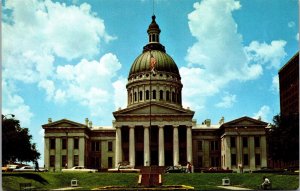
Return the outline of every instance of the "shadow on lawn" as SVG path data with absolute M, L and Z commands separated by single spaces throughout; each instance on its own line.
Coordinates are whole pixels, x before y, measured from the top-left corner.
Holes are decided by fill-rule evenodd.
M 7 174 L 3 173 L 2 175 L 3 177 L 7 176 L 22 177 L 28 179 L 34 180 L 44 185 L 47 184 L 49 184 L 49 182 L 38 174 L 28 173 L 20 173 L 16 174 L 12 173 Z

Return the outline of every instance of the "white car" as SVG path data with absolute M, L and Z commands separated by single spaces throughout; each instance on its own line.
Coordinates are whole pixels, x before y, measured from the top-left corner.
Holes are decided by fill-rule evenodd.
M 70 169 L 62 169 L 62 172 L 93 172 L 94 173 L 98 171 L 97 169 L 88 169 L 83 166 L 75 166 Z
M 13 172 L 35 172 L 36 170 L 34 167 L 30 166 L 24 166 L 19 168 L 13 169 Z M 48 169 L 40 168 L 39 167 L 39 172 L 46 172 L 47 170 Z

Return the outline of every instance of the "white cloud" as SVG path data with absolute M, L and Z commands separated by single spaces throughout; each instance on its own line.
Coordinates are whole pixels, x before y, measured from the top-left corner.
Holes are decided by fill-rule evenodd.
M 262 120 L 264 121 L 269 120 L 270 108 L 269 106 L 263 105 L 259 110 L 257 113 L 254 113 L 253 118 L 256 118 L 257 119 L 261 117 L 261 121 Z
M 296 40 L 299 41 L 299 33 L 297 33 L 295 37 Z
M 64 3 L 54 2 L 50 0 L 42 1 L 35 0 L 27 1 L 19 1 L 7 0 L 4 5 L 4 19 L 2 22 L 3 29 L 2 33 L 3 37 L 3 80 L 8 81 L 12 84 L 21 83 L 31 83 L 36 84 L 39 88 L 44 89 L 47 95 L 47 100 L 64 103 L 68 97 L 81 103 L 95 108 L 95 103 L 106 101 L 108 87 L 111 86 L 111 77 L 120 67 L 116 61 L 116 57 L 109 54 L 105 54 L 100 61 L 100 65 L 98 61 L 88 61 L 82 58 L 92 59 L 98 55 L 104 43 L 107 43 L 116 38 L 106 33 L 104 21 L 93 12 L 90 5 L 86 3 L 79 5 L 72 5 L 68 6 Z M 17 91 L 9 91 L 7 87 L 2 90 L 7 91 L 6 102 L 3 107 L 3 111 L 20 112 L 25 112 L 19 117 L 26 116 L 25 123 L 29 124 L 32 114 L 29 107 L 21 96 Z M 58 57 L 71 61 L 75 59 L 82 59 L 81 63 L 75 66 L 69 65 L 56 67 L 54 64 Z M 101 68 L 95 68 L 99 65 Z
M 233 106 L 233 105 L 236 101 L 236 95 L 231 94 L 230 95 L 227 91 L 224 96 L 222 98 L 221 102 L 220 102 L 214 105 L 217 107 L 222 108 L 229 108 Z
M 20 123 L 22 127 L 29 127 L 33 113 L 31 112 L 31 108 L 27 105 L 25 103 L 23 98 L 17 94 L 17 90 L 14 86 L 14 84 L 9 81 L 3 80 L 2 81 L 2 100 L 3 98 L 2 114 L 6 115 L 9 114 L 14 114 L 17 119 L 20 120 Z
M 278 94 L 279 92 L 279 79 L 278 75 L 274 75 L 276 76 L 273 76 L 272 81 L 271 90 L 276 93 Z
M 273 67 L 273 68 L 278 69 L 283 59 L 287 55 L 284 49 L 285 46 L 287 42 L 283 40 L 275 40 L 271 42 L 271 44 L 264 43 L 260 43 L 256 41 L 252 41 L 249 46 L 245 47 L 245 50 L 249 59 L 253 62 L 255 62 L 261 64 L 261 65 L 266 64 L 269 69 Z
M 119 79 L 113 83 L 114 91 L 114 101 L 115 109 L 118 109 L 119 107 L 124 108 L 126 107 L 127 99 L 127 92 L 126 88 L 127 80 L 126 78 L 121 78 Z
M 92 12 L 90 4 L 84 3 L 79 6 L 72 5 L 68 6 L 62 3 L 54 3 L 50 0 L 44 1 L 31 0 L 33 1 L 6 1 L 4 9 L 9 10 L 11 14 L 6 13 L 6 19 L 2 22 L 3 30 L 3 76 L 10 79 L 19 80 L 26 83 L 31 83 L 46 79 L 53 74 L 54 69 L 53 64 L 56 56 L 70 60 L 76 58 L 85 57 L 89 58 L 98 54 L 103 43 L 116 38 L 106 34 L 104 21 L 98 17 Z
M 290 28 L 293 28 L 295 26 L 295 22 L 294 21 L 290 21 L 288 24 L 289 29 Z
M 239 1 L 229 0 L 204 0 L 199 3 L 195 3 L 194 8 L 195 10 L 188 15 L 189 22 L 188 22 L 191 33 L 197 40 L 188 50 L 185 58 L 188 63 L 188 67 L 183 67 L 179 69 L 182 77 L 182 83 L 184 84 L 183 95 L 183 103 L 190 103 L 192 108 L 197 107 L 202 108 L 207 96 L 211 96 L 217 93 L 231 81 L 236 80 L 244 81 L 258 78 L 263 72 L 262 66 L 255 63 L 250 63 L 247 58 L 242 42 L 242 37 L 237 31 L 237 25 L 232 16 L 232 12 L 241 8 Z M 199 100 L 201 100 L 202 104 L 199 104 Z
M 105 116 L 105 113 L 110 112 L 114 109 L 111 103 L 114 102 L 123 106 L 122 99 L 126 99 L 124 95 L 116 102 L 116 96 L 119 96 L 121 90 L 126 94 L 124 79 L 120 79 L 114 82 L 114 78 L 121 67 L 121 64 L 115 55 L 111 53 L 107 53 L 101 57 L 99 61 L 94 60 L 90 61 L 83 59 L 76 65 L 71 65 L 57 66 L 55 76 L 57 77 L 52 81 L 41 82 L 40 87 L 45 88 L 48 97 L 55 101 L 55 102 L 64 103 L 68 101 L 74 101 L 84 106 L 87 106 L 91 112 L 91 116 Z M 120 82 L 123 87 L 123 89 L 115 89 L 120 87 Z M 115 97 L 111 97 L 112 93 L 115 93 Z M 46 89 L 51 86 L 50 90 Z M 114 88 L 115 92 L 111 92 Z

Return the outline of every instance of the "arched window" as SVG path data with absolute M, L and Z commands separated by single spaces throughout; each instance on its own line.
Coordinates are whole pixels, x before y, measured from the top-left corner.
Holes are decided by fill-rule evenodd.
M 170 92 L 168 91 L 166 91 L 166 101 L 169 101 L 170 99 Z
M 143 98 L 143 92 L 141 90 L 139 93 L 139 100 L 142 100 Z
M 134 101 L 137 101 L 137 92 L 134 92 Z
M 132 93 L 130 93 L 130 101 L 129 99 L 130 103 L 132 103 L 133 99 L 132 101 Z
M 155 34 L 152 34 L 152 42 L 153 42 L 157 41 L 155 39 Z
M 156 90 L 153 90 L 153 98 L 151 99 L 156 99 Z
M 146 100 L 149 100 L 149 90 L 146 90 Z
M 175 92 L 172 92 L 172 102 L 176 102 Z
M 163 100 L 163 90 L 160 90 L 160 98 L 158 99 Z

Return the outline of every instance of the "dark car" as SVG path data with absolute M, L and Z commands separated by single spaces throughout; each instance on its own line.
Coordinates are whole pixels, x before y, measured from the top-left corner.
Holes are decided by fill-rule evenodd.
M 285 171 L 282 169 L 276 169 L 268 167 L 261 167 L 261 169 L 257 170 L 253 170 L 252 173 L 282 173 Z
M 186 172 L 186 168 L 182 166 L 170 166 L 165 169 L 165 173 L 185 173 Z

